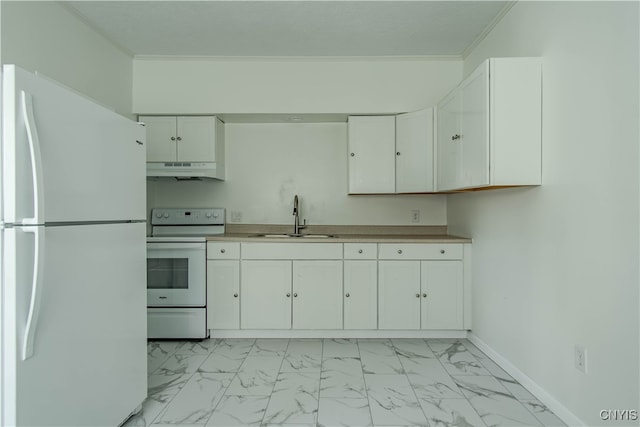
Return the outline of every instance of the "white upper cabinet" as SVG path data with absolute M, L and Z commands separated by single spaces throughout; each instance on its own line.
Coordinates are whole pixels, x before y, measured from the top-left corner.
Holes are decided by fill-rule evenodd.
M 396 116 L 396 161 L 395 165 L 396 181 L 396 193 L 434 192 L 433 159 L 433 108 L 402 114 Z
M 217 162 L 223 160 L 219 154 L 223 142 L 223 124 L 216 116 L 140 116 L 139 120 L 145 123 L 147 130 L 147 162 Z
M 541 185 L 542 87 L 540 58 L 493 58 L 484 62 L 437 106 L 437 138 L 436 147 L 437 191 L 444 191 L 491 187 Z
M 350 116 L 348 120 L 348 158 L 349 193 L 355 194 L 378 193 L 395 193 L 395 116 Z
M 393 116 L 350 116 L 348 122 L 349 194 L 375 194 L 433 192 L 433 109 L 429 109 Z

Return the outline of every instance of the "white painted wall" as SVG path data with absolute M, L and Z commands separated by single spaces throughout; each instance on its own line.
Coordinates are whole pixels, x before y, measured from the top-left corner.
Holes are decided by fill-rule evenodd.
M 639 409 L 639 193 L 638 110 L 639 12 L 638 2 L 518 2 L 463 64 L 467 75 L 485 58 L 504 56 L 543 56 L 543 186 L 529 189 L 500 190 L 448 196 L 448 223 L 450 232 L 473 236 L 474 334 L 544 389 L 587 425 L 618 425 L 598 417 L 601 409 Z M 587 376 L 574 369 L 574 344 L 586 346 L 588 355 Z M 638 420 L 619 424 L 638 425 Z
M 390 113 L 411 111 L 432 106 L 460 81 L 462 68 L 460 60 L 390 59 L 377 58 L 367 59 L 318 59 L 306 58 L 254 59 L 199 59 L 135 58 L 134 63 L 134 111 L 141 113 L 168 113 L 191 114 L 215 113 Z
M 285 58 L 273 59 L 195 59 L 139 58 L 134 60 L 134 110 L 140 114 L 285 113 L 371 113 L 411 111 L 433 105 L 461 80 L 463 62 L 454 60 Z M 291 213 L 293 196 L 299 194 L 304 215 L 311 224 L 358 224 L 409 225 L 411 209 L 421 210 L 421 225 L 445 225 L 446 197 L 438 195 L 400 196 L 347 196 L 347 138 L 346 124 L 236 124 L 226 124 L 226 160 L 227 178 L 225 182 L 151 182 L 148 186 L 148 207 L 179 206 L 219 206 L 242 213 L 242 223 L 287 224 L 292 221 Z
M 198 182 L 148 181 L 148 201 L 150 207 L 190 206 L 195 207 L 213 206 L 226 208 L 228 214 L 235 210 L 242 214 L 242 223 L 266 224 L 293 224 L 292 210 L 294 195 L 299 194 L 301 215 L 310 224 L 329 224 L 410 225 L 411 209 L 421 210 L 421 225 L 444 225 L 446 220 L 446 195 L 370 196 L 347 196 L 347 123 L 297 124 L 226 124 L 226 178 L 225 182 L 209 181 Z
M 2 54 L 1 60 L 3 64 L 15 64 L 30 71 L 38 71 L 112 108 L 119 113 L 132 117 L 132 57 L 115 46 L 89 27 L 57 2 L 47 1 L 1 1 L 0 6 L 2 10 L 1 32 Z

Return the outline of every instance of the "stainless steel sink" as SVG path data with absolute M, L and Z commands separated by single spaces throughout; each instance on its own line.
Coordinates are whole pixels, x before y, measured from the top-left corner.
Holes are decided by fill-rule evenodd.
M 338 236 L 326 234 L 255 234 L 248 237 L 253 237 L 276 238 L 282 238 L 286 239 L 291 238 L 335 238 Z

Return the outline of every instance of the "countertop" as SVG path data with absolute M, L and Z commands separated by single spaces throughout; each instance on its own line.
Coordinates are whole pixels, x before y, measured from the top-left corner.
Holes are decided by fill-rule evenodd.
M 238 225 L 228 224 L 226 233 L 222 235 L 212 235 L 207 237 L 208 241 L 272 242 L 307 242 L 342 243 L 471 243 L 473 239 L 446 234 L 446 226 L 313 226 L 309 226 L 301 231 L 302 234 L 319 234 L 330 235 L 336 237 L 269 237 L 255 236 L 259 234 L 281 234 L 292 233 L 292 226 L 276 225 Z

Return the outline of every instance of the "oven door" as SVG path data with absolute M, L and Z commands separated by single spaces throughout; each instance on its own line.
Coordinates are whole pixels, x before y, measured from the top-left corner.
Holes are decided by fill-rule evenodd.
M 206 247 L 204 243 L 165 242 L 167 243 L 147 243 L 147 307 L 204 307 L 206 303 Z

